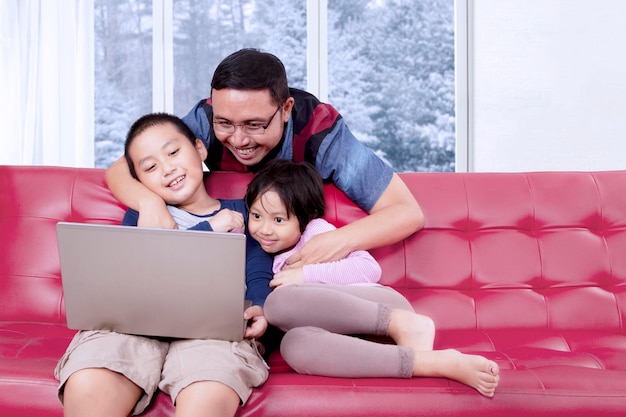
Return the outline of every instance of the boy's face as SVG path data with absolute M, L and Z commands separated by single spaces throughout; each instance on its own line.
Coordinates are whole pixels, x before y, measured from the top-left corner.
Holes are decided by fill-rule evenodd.
M 197 138 L 194 146 L 188 138 L 181 133 L 171 123 L 164 123 L 149 128 L 137 136 L 131 144 L 129 151 L 139 181 L 150 190 L 159 196 L 168 204 L 175 205 L 193 212 L 192 205 L 208 195 L 204 186 L 202 162 L 206 158 L 207 152 L 203 143 Z
M 287 211 L 281 199 L 275 191 L 267 191 L 256 199 L 251 206 L 249 211 L 248 226 L 248 230 L 251 236 L 260 243 L 263 250 L 269 253 L 276 254 L 293 248 L 297 243 L 301 236 L 299 222 L 295 216 L 288 216 Z
M 235 157 L 241 163 L 247 166 L 257 165 L 271 150 L 277 146 L 281 139 L 284 131 L 284 123 L 288 122 L 294 99 L 290 98 L 277 109 L 277 105 L 272 102 L 269 90 L 238 90 L 228 88 L 217 90 L 212 90 L 213 122 L 227 122 L 231 124 L 238 125 L 233 133 L 229 134 L 214 132 L 217 138 Z M 251 135 L 244 132 L 241 125 L 250 123 L 265 125 L 269 123 L 263 134 Z

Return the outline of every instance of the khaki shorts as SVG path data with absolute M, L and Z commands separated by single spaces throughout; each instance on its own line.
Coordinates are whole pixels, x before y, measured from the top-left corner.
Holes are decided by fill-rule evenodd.
M 141 388 L 144 392 L 133 410 L 134 415 L 142 413 L 150 403 L 154 394 L 158 388 L 170 395 L 174 404 L 178 393 L 188 385 L 200 381 L 218 381 L 230 387 L 239 395 L 242 403 L 247 402 L 253 388 L 262 384 L 268 378 L 268 368 L 258 352 L 254 340 L 231 342 L 215 340 L 169 340 L 101 331 L 83 331 L 76 334 L 55 369 L 55 376 L 60 382 L 58 393 L 60 400 L 63 401 L 63 390 L 68 379 L 74 372 L 89 368 L 105 368 L 123 375 Z

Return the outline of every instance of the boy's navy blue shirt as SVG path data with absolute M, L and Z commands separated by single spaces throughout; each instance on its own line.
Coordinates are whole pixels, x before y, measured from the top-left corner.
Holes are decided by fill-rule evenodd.
M 253 239 L 246 232 L 246 298 L 252 302 L 252 305 L 258 305 L 263 307 L 265 300 L 271 291 L 269 283 L 273 277 L 272 268 L 273 258 L 262 249 L 258 242 Z M 242 213 L 244 217 L 245 224 L 247 229 L 248 212 L 242 199 L 232 200 L 220 200 L 221 205 L 220 209 L 228 209 Z M 192 215 L 198 218 L 199 222 L 194 226 L 187 229 L 189 230 L 196 230 L 213 231 L 207 220 L 202 220 L 209 218 L 217 213 L 217 211 L 208 215 L 202 216 Z M 137 226 L 139 215 L 137 211 L 128 208 L 121 224 L 127 226 Z M 210 264 L 206 266 L 210 269 Z

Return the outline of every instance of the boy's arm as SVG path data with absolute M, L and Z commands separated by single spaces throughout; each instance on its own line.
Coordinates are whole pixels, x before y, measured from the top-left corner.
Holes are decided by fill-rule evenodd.
M 131 176 L 128 166 L 123 156 L 113 163 L 107 170 L 105 174 L 105 180 L 112 193 L 121 203 L 134 210 L 140 213 L 137 226 L 147 227 L 164 228 L 176 228 L 176 224 L 167 209 L 164 201 L 138 181 Z
M 257 241 L 247 235 L 246 240 L 246 299 L 251 301 L 253 306 L 256 305 L 263 307 L 266 298 L 272 290 L 269 284 L 273 276 L 272 269 L 272 257 L 263 250 Z
M 260 338 L 266 331 L 268 324 L 267 320 L 264 316 L 263 307 L 265 300 L 272 290 L 269 284 L 272 278 L 272 258 L 268 253 L 264 252 L 258 243 L 248 235 L 246 249 L 246 299 L 251 301 L 252 305 L 245 310 L 243 318 L 249 321 L 244 337 L 249 338 Z

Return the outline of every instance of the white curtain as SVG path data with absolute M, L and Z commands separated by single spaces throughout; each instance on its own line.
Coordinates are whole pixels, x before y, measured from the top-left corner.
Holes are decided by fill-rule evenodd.
M 93 0 L 0 0 L 0 126 L 2 126 L 0 164 L 43 165 L 55 165 L 85 167 L 94 166 L 94 77 Z

